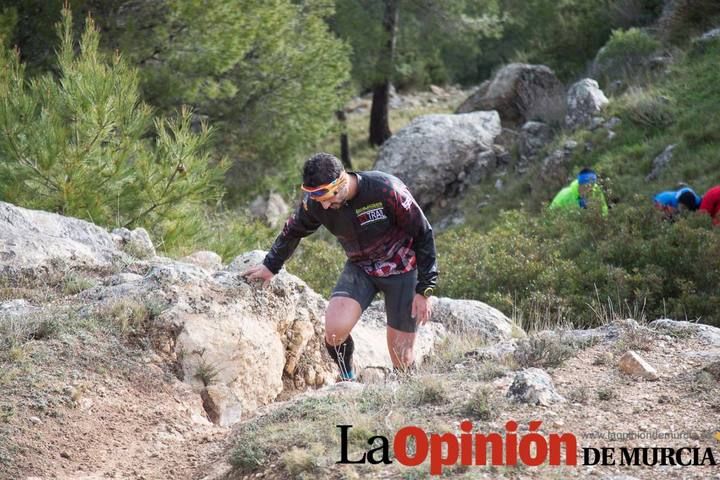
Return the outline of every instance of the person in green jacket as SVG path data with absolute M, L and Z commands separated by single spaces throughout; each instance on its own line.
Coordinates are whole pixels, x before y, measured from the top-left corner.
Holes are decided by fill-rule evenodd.
M 591 205 L 596 204 L 600 206 L 603 215 L 606 215 L 608 211 L 608 206 L 604 195 L 601 188 L 597 183 L 597 174 L 589 168 L 585 168 L 580 171 L 577 178 L 571 184 L 559 191 L 550 204 L 549 208 L 553 209 L 558 208 L 580 208 L 584 209 Z

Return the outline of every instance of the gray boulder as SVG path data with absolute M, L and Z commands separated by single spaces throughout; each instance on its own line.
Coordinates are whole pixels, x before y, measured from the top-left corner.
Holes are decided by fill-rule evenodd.
M 382 146 L 375 164 L 376 169 L 395 175 L 405 182 L 422 208 L 430 207 L 441 199 L 459 192 L 467 177 L 480 178 L 489 174 L 495 167 L 495 157 L 492 149 L 493 141 L 501 132 L 500 119 L 496 111 L 471 113 L 459 115 L 431 115 L 418 117 L 394 135 Z
M 538 368 L 530 368 L 516 374 L 506 396 L 514 401 L 527 404 L 548 406 L 555 403 L 563 402 L 566 400 L 556 391 L 550 375 L 543 370 Z
M 112 237 L 117 247 L 132 256 L 139 259 L 146 259 L 156 257 L 156 252 L 154 246 L 147 231 L 143 228 L 137 228 L 132 231 L 126 228 L 117 228 L 112 231 Z
M 716 28 L 706 32 L 702 35 L 699 37 L 698 42 L 705 43 L 707 43 L 720 39 L 720 28 Z
M 500 311 L 479 301 L 454 299 L 442 297 L 438 298 L 433 297 L 434 301 L 431 321 L 443 324 L 449 331 L 460 334 L 479 336 L 489 342 L 495 342 L 525 336 L 525 332 Z
M 595 80 L 587 78 L 574 84 L 569 90 L 567 96 L 567 111 L 565 119 L 565 123 L 567 127 L 572 129 L 582 127 L 589 126 L 602 110 L 609 102 L 609 101 Z
M 541 150 L 553 140 L 553 132 L 550 126 L 541 122 L 530 121 L 524 124 L 521 129 L 519 145 L 519 152 L 523 160 L 532 160 L 536 158 Z
M 688 334 L 697 336 L 713 346 L 720 346 L 720 328 L 702 324 L 685 321 L 677 321 L 669 319 L 659 319 L 650 323 L 649 327 L 674 334 Z
M 484 82 L 477 91 L 464 101 L 458 108 L 456 113 L 465 113 L 484 110 L 497 110 L 504 126 L 520 126 L 530 120 L 540 119 L 549 120 L 548 116 L 557 116 L 557 110 L 564 110 L 564 88 L 551 69 L 543 65 L 536 65 L 513 63 L 504 67 L 489 81 Z
M 668 146 L 664 149 L 662 153 L 655 158 L 652 163 L 652 170 L 645 178 L 646 181 L 652 181 L 657 179 L 660 175 L 669 165 L 672 159 L 674 150 L 677 146 L 676 143 Z
M 114 261 L 123 256 L 116 249 L 111 236 L 106 230 L 86 221 L 37 210 L 30 210 L 0 201 L 0 276 L 11 284 L 28 280 L 47 279 L 61 270 L 71 269 L 104 270 L 110 268 Z

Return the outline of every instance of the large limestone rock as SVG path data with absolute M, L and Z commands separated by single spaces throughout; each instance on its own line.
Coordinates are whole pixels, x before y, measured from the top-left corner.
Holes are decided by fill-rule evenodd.
M 323 317 L 326 301 L 300 280 L 284 271 L 277 275 L 268 288 L 249 284 L 241 274 L 248 267 L 262 261 L 265 252 L 256 251 L 239 256 L 222 270 L 207 269 L 193 264 L 158 257 L 133 264 L 143 275 L 123 272 L 112 277 L 113 281 L 105 282 L 78 295 L 84 304 L 78 314 L 96 317 L 117 310 L 118 306 L 145 306 L 159 311 L 152 315 L 151 342 L 164 361 L 173 363 L 178 376 L 199 395 L 210 385 L 215 389 L 205 393 L 205 405 L 212 408 L 215 421 L 232 423 L 240 415 L 250 414 L 259 407 L 275 400 L 281 393 L 318 387 L 334 380 L 336 369 L 325 351 L 323 336 Z
M 587 78 L 572 85 L 567 94 L 567 111 L 565 119 L 565 123 L 567 127 L 572 129 L 591 125 L 593 120 L 609 102 L 609 101 L 595 80 Z
M 473 300 L 459 300 L 443 297 L 437 298 L 433 297 L 433 311 L 431 321 L 441 323 L 450 331 L 457 334 L 463 334 L 479 336 L 489 342 L 496 342 L 510 339 L 514 337 L 525 337 L 525 332 L 500 311 L 484 303 Z
M 376 169 L 395 175 L 405 182 L 422 208 L 426 208 L 444 198 L 462 190 L 466 177 L 481 178 L 495 169 L 495 156 L 492 150 L 493 141 L 501 132 L 500 119 L 496 111 L 487 111 L 457 115 L 429 115 L 416 118 L 410 124 L 393 135 L 382 147 L 375 165 Z
M 262 260 L 263 252 L 252 252 L 237 258 L 225 269 L 214 273 L 188 264 L 169 264 L 155 267 L 148 277 L 175 299 L 173 305 L 163 313 L 157 323 L 171 338 L 166 344 L 170 356 L 176 358 L 183 380 L 201 389 L 205 384 L 225 385 L 238 397 L 242 412 L 250 412 L 274 400 L 285 388 L 285 380 L 290 380 L 295 387 L 320 386 L 333 378 L 334 370 L 324 350 L 323 331 L 323 315 L 326 302 L 302 281 L 284 271 L 277 275 L 267 289 L 248 284 L 241 274 L 247 267 Z
M 708 325 L 685 321 L 677 321 L 669 319 L 659 319 L 648 324 L 651 328 L 675 334 L 688 334 L 695 335 L 702 339 L 707 343 L 713 346 L 720 346 L 720 328 Z
M 0 201 L 0 276 L 8 282 L 19 282 L 25 279 L 43 279 L 60 269 L 74 268 L 79 269 L 105 269 L 110 268 L 114 260 L 121 257 L 114 244 L 111 235 L 105 230 L 89 222 L 56 214 L 17 207 Z
M 463 102 L 458 108 L 456 113 L 465 113 L 483 110 L 494 110 L 498 111 L 503 124 L 507 126 L 519 126 L 530 120 L 533 120 L 564 105 L 563 95 L 564 89 L 552 70 L 546 66 L 514 63 L 504 67 L 489 81 L 483 83 L 476 92 Z
M 201 396 L 203 403 L 203 407 L 211 421 L 219 426 L 228 427 L 240 421 L 242 416 L 242 412 L 240 404 L 234 392 L 224 385 L 209 385 L 201 392 Z

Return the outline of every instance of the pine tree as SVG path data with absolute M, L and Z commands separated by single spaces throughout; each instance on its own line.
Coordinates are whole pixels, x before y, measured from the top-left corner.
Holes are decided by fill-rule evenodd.
M 164 0 L 155 4 L 162 5 L 156 13 L 154 25 L 141 25 L 146 38 L 139 42 L 133 30 L 115 31 L 120 50 L 130 54 L 141 67 L 144 92 L 149 102 L 164 110 L 183 103 L 192 105 L 199 114 L 206 115 L 219 132 L 219 147 L 235 160 L 234 174 L 229 184 L 235 192 L 257 188 L 262 179 L 291 167 L 296 179 L 296 165 L 333 125 L 335 113 L 350 96 L 346 88 L 350 67 L 348 46 L 331 34 L 324 19 L 334 11 L 333 0 L 220 0 L 209 2 L 190 0 Z M 127 22 L 134 19 L 137 30 L 140 13 L 134 12 Z
M 184 109 L 175 118 L 157 118 L 150 107 L 140 99 L 138 71 L 128 66 L 118 54 L 107 60 L 99 49 L 100 35 L 89 16 L 76 54 L 71 13 L 66 7 L 57 28 L 60 44 L 57 54 L 58 76 L 48 73 L 28 80 L 18 51 L 0 50 L 0 199 L 26 207 L 47 210 L 90 220 L 98 224 L 131 227 L 144 226 L 166 241 L 187 234 L 195 218 L 187 212 L 222 196 L 221 180 L 225 169 L 224 164 L 211 165 L 204 149 L 211 131 L 203 126 L 198 134 L 191 131 L 189 110 Z

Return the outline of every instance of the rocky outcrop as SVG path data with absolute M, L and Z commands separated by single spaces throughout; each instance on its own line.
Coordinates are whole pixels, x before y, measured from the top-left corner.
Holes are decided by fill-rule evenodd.
M 587 78 L 574 84 L 569 90 L 567 94 L 567 111 L 565 119 L 565 126 L 571 129 L 591 126 L 593 120 L 609 102 L 609 101 L 595 80 Z
M 112 237 L 107 231 L 88 222 L 47 212 L 25 209 L 0 201 L 0 254 L 1 266 L 0 275 L 8 284 L 22 283 L 23 281 L 46 280 L 59 272 L 70 268 L 92 270 L 106 270 L 112 267 L 114 261 L 119 260 L 123 255 L 116 247 Z
M 497 342 L 525 336 L 525 332 L 500 311 L 484 303 L 473 300 L 463 300 L 441 297 L 435 299 L 431 321 L 443 324 L 449 331 L 457 334 L 468 335 L 483 339 L 488 342 Z
M 720 346 L 720 328 L 715 327 L 708 325 L 684 321 L 677 321 L 669 319 L 659 319 L 650 323 L 649 326 L 657 330 L 680 335 L 694 335 L 702 339 L 707 343 L 714 346 Z
M 564 89 L 552 70 L 546 66 L 514 63 L 504 67 L 489 81 L 484 82 L 477 91 L 464 101 L 458 108 L 456 113 L 464 113 L 487 110 L 494 110 L 498 112 L 504 126 L 520 126 L 530 120 L 535 120 L 564 106 Z
M 394 135 L 382 146 L 375 164 L 375 169 L 395 175 L 405 182 L 421 206 L 426 209 L 442 199 L 450 197 L 462 191 L 467 181 L 476 181 L 488 175 L 495 169 L 496 163 L 495 155 L 492 149 L 493 141 L 501 132 L 500 120 L 497 112 L 484 111 L 459 115 L 430 115 L 418 117 Z
M 334 370 L 325 354 L 322 329 L 325 301 L 302 281 L 284 271 L 277 275 L 267 290 L 247 283 L 240 273 L 250 266 L 260 262 L 265 255 L 261 252 L 252 252 L 237 258 L 225 269 L 212 273 L 191 265 L 171 264 L 155 266 L 145 280 L 164 291 L 174 300 L 171 306 L 161 314 L 156 323 L 161 332 L 158 346 L 177 362 L 182 379 L 199 389 L 208 384 L 226 385 L 237 397 L 243 411 L 251 411 L 274 400 L 285 388 L 285 379 L 294 388 L 316 387 L 333 379 Z
M 538 155 L 542 149 L 552 141 L 554 135 L 551 127 L 545 123 L 539 122 L 531 121 L 524 124 L 521 129 L 518 146 L 519 153 L 521 158 L 521 162 L 526 162 L 534 160 Z

